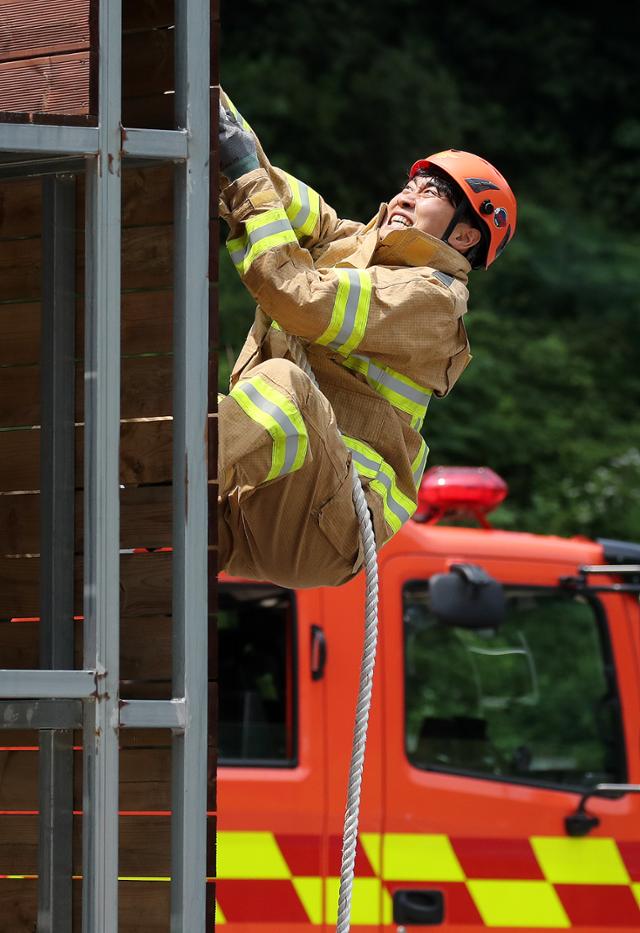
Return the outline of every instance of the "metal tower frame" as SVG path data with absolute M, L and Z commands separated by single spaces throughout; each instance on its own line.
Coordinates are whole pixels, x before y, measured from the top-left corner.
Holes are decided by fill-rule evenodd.
M 121 127 L 121 0 L 101 0 L 98 12 L 98 126 L 0 123 L 0 153 L 10 153 L 0 171 L 2 178 L 43 174 L 43 204 L 42 509 L 41 670 L 0 670 L 0 727 L 40 730 L 38 933 L 69 933 L 71 929 L 72 729 L 83 728 L 83 858 L 82 933 L 116 933 L 118 926 L 118 838 L 119 728 L 172 729 L 171 933 L 205 931 L 206 907 L 207 725 L 207 414 L 208 404 L 210 75 L 210 0 L 176 0 L 175 130 L 158 130 Z M 119 700 L 119 503 L 121 171 L 123 159 L 135 164 L 165 160 L 175 163 L 174 264 L 173 558 L 173 700 Z M 73 670 L 74 250 L 74 178 L 78 170 L 86 173 L 84 565 L 84 669 Z

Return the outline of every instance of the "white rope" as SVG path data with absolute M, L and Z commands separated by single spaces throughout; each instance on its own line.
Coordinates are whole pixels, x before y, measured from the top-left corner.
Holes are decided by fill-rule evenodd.
M 361 787 L 376 654 L 378 630 L 378 567 L 374 533 L 370 514 L 357 470 L 353 466 L 352 473 L 354 506 L 359 521 L 364 553 L 365 583 L 365 622 L 364 643 L 360 674 L 346 802 L 336 933 L 349 933 L 351 925 L 351 910 L 355 862 L 358 833 Z M 288 335 L 288 346 L 295 363 L 307 374 L 315 386 L 320 388 L 299 340 Z

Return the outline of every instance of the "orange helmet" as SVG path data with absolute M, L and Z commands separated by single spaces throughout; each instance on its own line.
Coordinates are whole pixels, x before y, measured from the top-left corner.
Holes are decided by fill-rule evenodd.
M 482 242 L 485 248 L 474 267 L 488 267 L 501 253 L 513 237 L 516 229 L 517 205 L 515 197 L 506 180 L 498 170 L 482 157 L 460 150 L 452 149 L 439 152 L 414 163 L 410 171 L 410 179 L 421 169 L 436 167 L 453 179 L 462 190 L 469 204 L 481 222 Z M 451 224 L 443 239 L 447 240 L 453 229 Z

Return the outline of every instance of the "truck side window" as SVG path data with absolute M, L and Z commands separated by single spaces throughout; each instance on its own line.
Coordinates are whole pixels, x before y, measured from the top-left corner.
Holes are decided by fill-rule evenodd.
M 584 598 L 555 590 L 506 589 L 507 619 L 499 630 L 471 630 L 444 626 L 430 613 L 427 583 L 423 581 L 406 584 L 403 593 L 405 647 L 405 723 L 407 756 L 413 765 L 423 769 L 461 772 L 522 782 L 581 787 L 603 782 L 623 782 L 626 778 L 621 719 L 606 628 L 597 615 L 594 605 Z
M 221 765 L 292 767 L 296 762 L 296 709 L 294 637 L 295 629 L 293 593 L 270 584 L 221 584 L 219 598 L 218 631 L 219 673 L 219 736 Z

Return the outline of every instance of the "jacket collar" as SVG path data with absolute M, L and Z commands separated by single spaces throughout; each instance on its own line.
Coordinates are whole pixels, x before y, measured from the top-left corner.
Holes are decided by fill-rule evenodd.
M 413 267 L 428 266 L 453 276 L 466 284 L 471 267 L 464 255 L 435 237 L 413 228 L 407 228 L 402 230 L 391 230 L 383 240 L 378 239 L 372 259 L 372 263 L 392 266 L 409 266 Z M 379 236 L 379 228 L 386 213 L 387 205 L 383 203 L 375 217 L 367 224 L 365 231 Z

